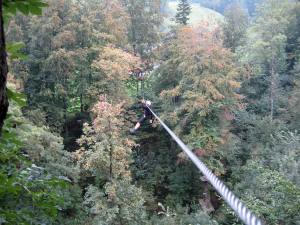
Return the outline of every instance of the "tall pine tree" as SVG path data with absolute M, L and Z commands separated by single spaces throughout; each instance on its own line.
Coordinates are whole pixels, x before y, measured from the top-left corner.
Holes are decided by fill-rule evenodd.
M 191 7 L 188 1 L 189 0 L 180 0 L 180 1 L 177 8 L 177 13 L 175 17 L 176 21 L 176 23 L 183 25 L 187 25 L 188 20 L 190 19 L 189 16 L 191 12 Z

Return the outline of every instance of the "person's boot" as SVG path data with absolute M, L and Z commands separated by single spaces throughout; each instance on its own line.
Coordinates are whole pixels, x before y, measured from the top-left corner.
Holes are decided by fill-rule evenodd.
M 132 128 L 130 130 L 130 134 L 134 135 L 136 133 L 136 129 Z

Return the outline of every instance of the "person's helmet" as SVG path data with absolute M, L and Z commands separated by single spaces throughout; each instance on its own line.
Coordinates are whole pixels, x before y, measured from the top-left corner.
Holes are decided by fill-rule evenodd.
M 151 106 L 152 102 L 151 104 L 151 101 L 147 100 L 146 103 L 147 106 Z

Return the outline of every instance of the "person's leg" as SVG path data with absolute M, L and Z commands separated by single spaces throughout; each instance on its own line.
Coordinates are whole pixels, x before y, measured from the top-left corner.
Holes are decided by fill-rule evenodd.
M 146 120 L 146 116 L 144 114 L 139 120 L 133 129 L 130 130 L 131 133 L 135 133 L 140 127 L 142 123 Z
M 141 124 L 142 123 L 138 122 L 137 123 L 134 128 L 136 130 L 138 130 L 140 128 Z

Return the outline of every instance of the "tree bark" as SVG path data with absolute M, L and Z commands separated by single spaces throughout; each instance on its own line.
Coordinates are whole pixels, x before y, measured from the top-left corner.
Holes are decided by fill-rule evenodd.
M 111 143 L 110 146 L 110 153 L 109 151 L 110 163 L 109 169 L 110 177 L 110 181 L 112 180 L 113 176 L 113 147 Z M 111 120 L 112 119 L 108 118 L 109 126 L 109 131 L 110 141 L 112 138 L 112 133 Z
M 274 115 L 274 101 L 275 93 L 276 83 L 276 79 L 275 62 L 275 55 L 276 54 L 272 53 L 271 71 L 271 79 L 270 96 L 270 119 L 272 122 Z
M 204 181 L 204 185 L 203 198 L 199 200 L 199 202 L 204 212 L 207 212 L 205 213 L 210 214 L 215 211 L 215 209 L 212 203 L 211 198 L 211 194 L 209 188 L 209 184 L 206 178 L 204 177 L 203 177 L 200 179 Z
M 9 105 L 7 94 L 6 83 L 7 85 L 7 77 L 8 71 L 7 58 L 5 42 L 4 24 L 3 7 L 3 0 L 0 0 L 0 136 L 1 134 L 2 128 L 6 117 Z
M 83 95 L 81 92 L 80 97 L 80 108 L 82 114 L 84 112 L 83 99 Z

